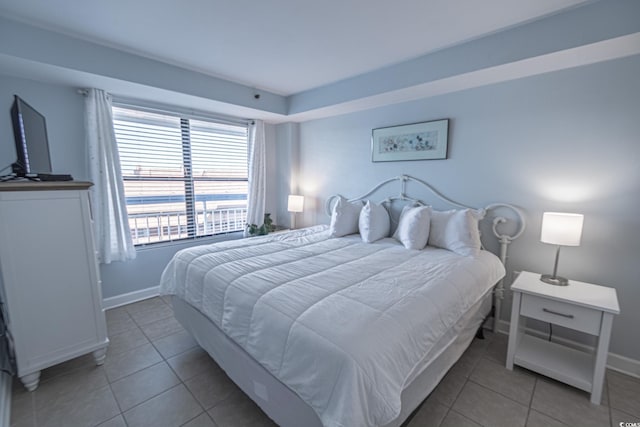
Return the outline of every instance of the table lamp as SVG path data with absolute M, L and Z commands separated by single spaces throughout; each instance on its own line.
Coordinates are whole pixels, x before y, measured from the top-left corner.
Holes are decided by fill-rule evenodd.
M 561 246 L 580 246 L 584 215 L 579 214 L 550 212 L 544 212 L 543 215 L 540 240 L 544 243 L 557 245 L 557 248 L 554 267 L 553 274 L 545 274 L 541 276 L 541 281 L 550 284 L 560 286 L 566 286 L 569 284 L 566 278 L 557 276 L 558 261 Z
M 303 212 L 304 196 L 298 195 L 288 195 L 288 210 L 291 216 L 291 229 L 295 229 L 295 215 L 299 212 Z

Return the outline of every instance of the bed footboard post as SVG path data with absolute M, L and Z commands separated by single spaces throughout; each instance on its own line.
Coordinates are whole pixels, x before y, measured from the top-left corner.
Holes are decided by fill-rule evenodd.
M 494 333 L 497 333 L 501 314 L 501 308 L 502 300 L 504 297 L 504 277 L 496 285 L 495 291 L 494 314 L 494 319 L 492 327 Z M 511 240 L 504 235 L 499 238 L 500 248 L 500 258 L 502 263 L 506 266 L 506 262 L 508 246 Z
M 505 224 L 509 222 L 507 218 L 500 216 L 495 217 L 493 221 L 492 228 L 493 233 L 496 237 L 500 245 L 500 259 L 506 270 L 506 264 L 508 256 L 508 250 L 509 244 L 523 233 L 526 226 L 524 214 L 519 209 L 511 205 L 501 203 L 497 203 L 488 206 L 484 209 L 488 210 L 503 208 L 509 210 L 514 217 L 517 224 L 515 230 L 512 234 L 501 232 L 498 229 L 501 224 Z M 494 294 L 495 298 L 494 303 L 494 311 L 493 332 L 496 333 L 498 332 L 499 321 L 501 317 L 501 306 L 504 295 L 504 287 L 505 277 L 496 284 Z

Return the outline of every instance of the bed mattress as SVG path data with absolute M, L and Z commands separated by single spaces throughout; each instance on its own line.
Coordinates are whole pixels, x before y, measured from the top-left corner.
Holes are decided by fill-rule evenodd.
M 199 311 L 270 373 L 295 393 L 312 408 L 324 426 L 354 426 L 385 425 L 397 418 L 401 410 L 401 393 L 424 369 L 432 358 L 435 345 L 504 274 L 504 269 L 496 256 L 483 251 L 476 257 L 462 257 L 446 250 L 430 248 L 411 252 L 391 238 L 369 244 L 363 243 L 358 235 L 331 240 L 324 225 L 299 231 L 187 249 L 176 254 L 163 273 L 161 284 L 163 293 L 177 296 Z

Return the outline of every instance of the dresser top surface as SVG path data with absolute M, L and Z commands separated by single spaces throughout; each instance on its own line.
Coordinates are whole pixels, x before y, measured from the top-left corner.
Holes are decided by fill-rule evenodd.
M 86 189 L 94 185 L 90 182 L 82 181 L 48 181 L 44 182 L 30 181 L 8 181 L 0 183 L 0 192 L 15 191 L 39 191 L 62 190 L 73 190 Z

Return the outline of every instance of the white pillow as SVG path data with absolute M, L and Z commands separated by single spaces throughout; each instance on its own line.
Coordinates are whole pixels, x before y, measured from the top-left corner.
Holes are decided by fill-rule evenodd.
M 359 230 L 363 241 L 367 243 L 375 242 L 375 241 L 388 236 L 390 231 L 390 219 L 389 214 L 384 206 L 368 201 L 362 209 L 359 216 Z
M 426 206 L 410 207 L 412 206 L 405 206 L 401 213 L 398 225 L 393 237 L 404 245 L 408 249 L 413 249 L 422 250 L 426 245 L 429 237 L 430 229 L 431 208 Z
M 481 248 L 480 237 L 478 227 L 478 221 L 483 217 L 480 212 L 470 209 L 465 209 L 461 210 L 439 211 L 433 211 L 431 215 L 431 228 L 428 243 L 431 246 L 447 249 L 464 256 L 474 256 L 478 254 Z
M 362 201 L 351 202 L 340 196 L 333 209 L 330 226 L 330 237 L 340 237 L 351 234 L 358 233 L 358 225 L 360 213 L 362 207 Z

